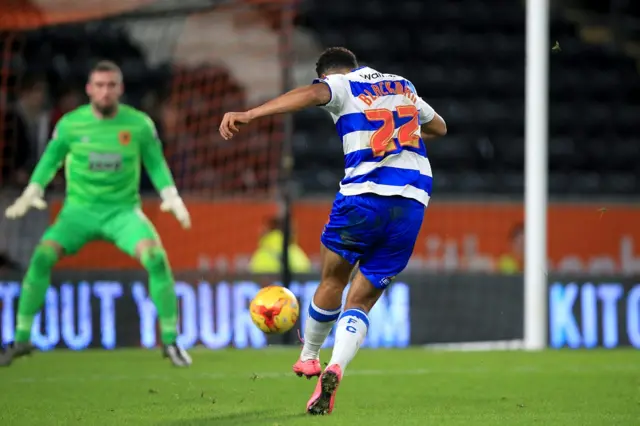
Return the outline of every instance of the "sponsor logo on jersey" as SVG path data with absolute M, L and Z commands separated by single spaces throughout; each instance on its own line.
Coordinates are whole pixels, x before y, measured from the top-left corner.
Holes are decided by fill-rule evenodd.
M 90 152 L 89 155 L 89 168 L 91 171 L 104 172 L 116 172 L 121 170 L 122 166 L 122 158 L 121 154 L 117 153 L 100 153 Z
M 122 130 L 124 131 L 120 131 L 118 136 L 120 144 L 124 145 L 125 146 L 129 144 L 131 140 L 131 135 L 130 131 L 126 130 Z
M 366 73 L 359 74 L 359 76 L 366 80 L 371 80 L 385 77 L 385 74 L 378 72 L 373 72 L 375 73 L 365 74 Z

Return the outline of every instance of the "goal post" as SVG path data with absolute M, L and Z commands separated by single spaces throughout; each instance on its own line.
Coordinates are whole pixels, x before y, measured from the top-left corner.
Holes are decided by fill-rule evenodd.
M 547 247 L 548 163 L 548 77 L 549 71 L 548 58 L 550 53 L 549 38 L 549 0 L 527 0 L 526 15 L 526 44 L 525 135 L 525 242 L 524 341 L 526 350 L 539 350 L 546 347 L 547 325 L 546 304 L 547 272 Z

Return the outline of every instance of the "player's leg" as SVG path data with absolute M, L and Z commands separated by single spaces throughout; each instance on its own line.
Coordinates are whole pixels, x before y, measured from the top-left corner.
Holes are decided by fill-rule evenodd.
M 344 310 L 337 324 L 335 341 L 332 356 L 328 366 L 338 365 L 343 373 L 349 363 L 354 357 L 366 336 L 369 325 L 368 314 L 389 284 L 407 265 L 412 253 L 424 216 L 424 206 L 416 201 L 408 199 L 400 199 L 394 198 L 388 210 L 389 222 L 386 228 L 387 236 L 383 244 L 361 259 L 358 272 L 353 280 L 346 298 Z
M 338 195 L 333 205 L 329 220 L 324 229 L 321 238 L 321 281 L 315 293 L 309 308 L 309 314 L 306 320 L 304 334 L 304 344 L 299 360 L 293 367 L 294 372 L 300 376 L 304 375 L 308 377 L 319 375 L 321 371 L 319 360 L 320 349 L 338 318 L 341 310 L 342 295 L 350 277 L 353 266 L 375 236 L 371 226 L 375 218 L 362 197 L 346 197 Z
M 308 316 L 305 324 L 303 348 L 299 359 L 293 367 L 294 372 L 299 376 L 303 375 L 309 378 L 320 375 L 322 369 L 319 360 L 319 352 L 339 316 L 341 309 L 342 294 L 349 280 L 353 265 L 336 253 L 321 245 L 321 281 L 310 303 Z
M 58 227 L 54 226 L 47 231 L 43 240 L 35 248 L 29 263 L 28 268 L 22 282 L 21 293 L 19 299 L 15 341 L 18 343 L 26 343 L 30 341 L 32 325 L 35 316 L 43 306 L 47 290 L 51 283 L 51 273 L 53 268 L 64 252 L 61 244 L 57 242 L 55 235 Z
M 163 346 L 163 355 L 169 358 L 175 366 L 187 366 L 193 363 L 188 353 L 177 345 L 178 304 L 175 289 L 175 283 L 168 259 L 159 237 L 153 225 L 140 209 L 128 208 L 114 214 L 103 227 L 103 232 L 106 238 L 112 241 L 124 252 L 138 259 L 149 275 L 149 290 L 150 296 L 156 308 L 160 325 L 161 339 Z
M 310 414 L 317 415 L 330 414 L 333 410 L 336 394 L 344 373 L 345 368 L 354 357 L 365 338 L 369 327 L 369 320 L 367 314 L 385 290 L 381 288 L 374 288 L 359 269 L 351 283 L 344 310 L 337 323 L 332 356 L 326 368 L 322 373 L 313 393 L 307 404 L 307 410 Z
M 369 327 L 369 321 L 368 314 L 384 291 L 383 287 L 373 285 L 370 278 L 367 279 L 360 268 L 352 281 L 345 303 L 344 311 L 340 317 L 337 325 L 333 351 L 328 366 L 338 365 L 343 373 L 349 363 L 354 357 L 365 338 Z
M 359 261 L 359 269 L 352 281 L 345 303 L 344 309 L 336 326 L 336 333 L 332 357 L 321 377 L 314 393 L 308 403 L 307 409 L 310 414 L 327 414 L 332 411 L 337 390 L 347 365 L 352 361 L 365 338 L 369 327 L 368 314 L 394 277 L 406 267 L 413 250 L 424 217 L 424 207 L 416 201 L 395 198 L 380 200 L 381 204 L 386 207 L 380 209 L 380 216 L 385 219 L 384 239 L 372 247 Z
M 27 354 L 31 352 L 33 348 L 30 343 L 31 333 L 35 316 L 41 310 L 44 303 L 47 290 L 51 283 L 51 273 L 54 266 L 64 254 L 74 254 L 95 235 L 96 222 L 86 212 L 82 212 L 73 207 L 65 206 L 55 223 L 47 229 L 40 243 L 36 246 L 22 283 L 21 293 L 19 299 L 15 342 L 7 347 L 0 356 L 0 366 L 10 364 L 14 359 Z
M 178 303 L 175 288 L 175 283 L 166 253 L 158 239 L 142 239 L 136 244 L 135 255 L 149 274 L 149 290 L 151 298 L 156 308 L 160 325 L 161 339 L 163 346 L 163 356 L 170 359 L 174 365 L 182 367 L 192 365 L 192 360 L 188 353 L 177 344 Z

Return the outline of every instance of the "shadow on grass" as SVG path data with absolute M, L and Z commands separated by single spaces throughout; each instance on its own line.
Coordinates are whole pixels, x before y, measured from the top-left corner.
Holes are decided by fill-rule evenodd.
M 213 413 L 209 416 L 198 418 L 175 420 L 160 423 L 156 426 L 209 426 L 213 425 L 218 426 L 247 425 L 267 425 L 280 424 L 285 426 L 287 420 L 300 419 L 308 415 L 304 412 L 288 412 L 278 413 L 272 410 L 257 410 L 255 411 L 250 411 L 230 413 Z

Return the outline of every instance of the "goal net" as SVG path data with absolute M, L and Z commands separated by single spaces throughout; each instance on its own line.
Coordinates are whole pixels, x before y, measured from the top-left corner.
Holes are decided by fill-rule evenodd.
M 251 253 L 269 216 L 277 213 L 280 160 L 286 133 L 285 118 L 280 116 L 255 120 L 231 141 L 223 140 L 217 130 L 225 112 L 247 110 L 282 92 L 289 63 L 291 44 L 289 26 L 294 10 L 291 0 L 242 0 L 226 1 L 204 0 L 89 0 L 81 2 L 62 0 L 3 1 L 0 7 L 0 163 L 0 186 L 15 192 L 24 186 L 58 119 L 65 113 L 86 101 L 84 86 L 90 68 L 101 59 L 113 60 L 124 73 L 125 91 L 123 101 L 148 113 L 156 124 L 168 163 L 181 193 L 192 201 L 197 236 L 184 236 L 158 212 L 152 201 L 145 209 L 167 243 L 178 269 L 194 269 L 202 264 L 207 268 L 223 263 L 223 269 L 234 271 L 235 257 L 216 255 L 230 245 L 234 252 Z M 103 244 L 91 244 L 78 255 L 61 261 L 60 268 L 136 268 L 136 263 Z M 33 245 L 50 219 L 57 213 L 61 203 L 53 200 L 51 216 L 30 224 L 11 245 L 10 249 L 24 266 Z M 48 194 L 60 194 L 65 184 L 59 175 L 47 190 Z M 141 190 L 155 199 L 150 181 L 143 172 Z M 199 208 L 198 200 L 219 202 L 215 207 Z M 247 203 L 240 209 L 237 203 Z
M 55 101 L 77 102 L 90 66 L 101 58 L 114 60 L 123 68 L 127 90 L 125 101 L 148 112 L 157 122 L 164 142 L 166 155 L 179 187 L 185 191 L 208 196 L 263 196 L 272 194 L 276 187 L 278 164 L 283 133 L 282 122 L 277 119 L 265 119 L 254 123 L 233 142 L 224 142 L 218 134 L 217 128 L 225 111 L 246 109 L 280 92 L 283 85 L 283 52 L 280 17 L 286 2 L 278 1 L 242 0 L 231 2 L 191 1 L 184 2 L 140 0 L 92 1 L 82 2 L 34 0 L 2 3 L 2 72 L 0 76 L 3 94 L 0 107 L 4 109 L 18 97 L 20 91 L 28 91 L 43 77 L 55 96 L 51 106 L 60 115 L 67 106 Z M 20 167 L 23 160 L 13 142 L 20 137 L 14 121 L 3 119 L 2 128 L 6 133 L 2 169 Z M 40 129 L 44 139 L 50 129 Z M 44 123 L 43 128 L 55 123 Z

